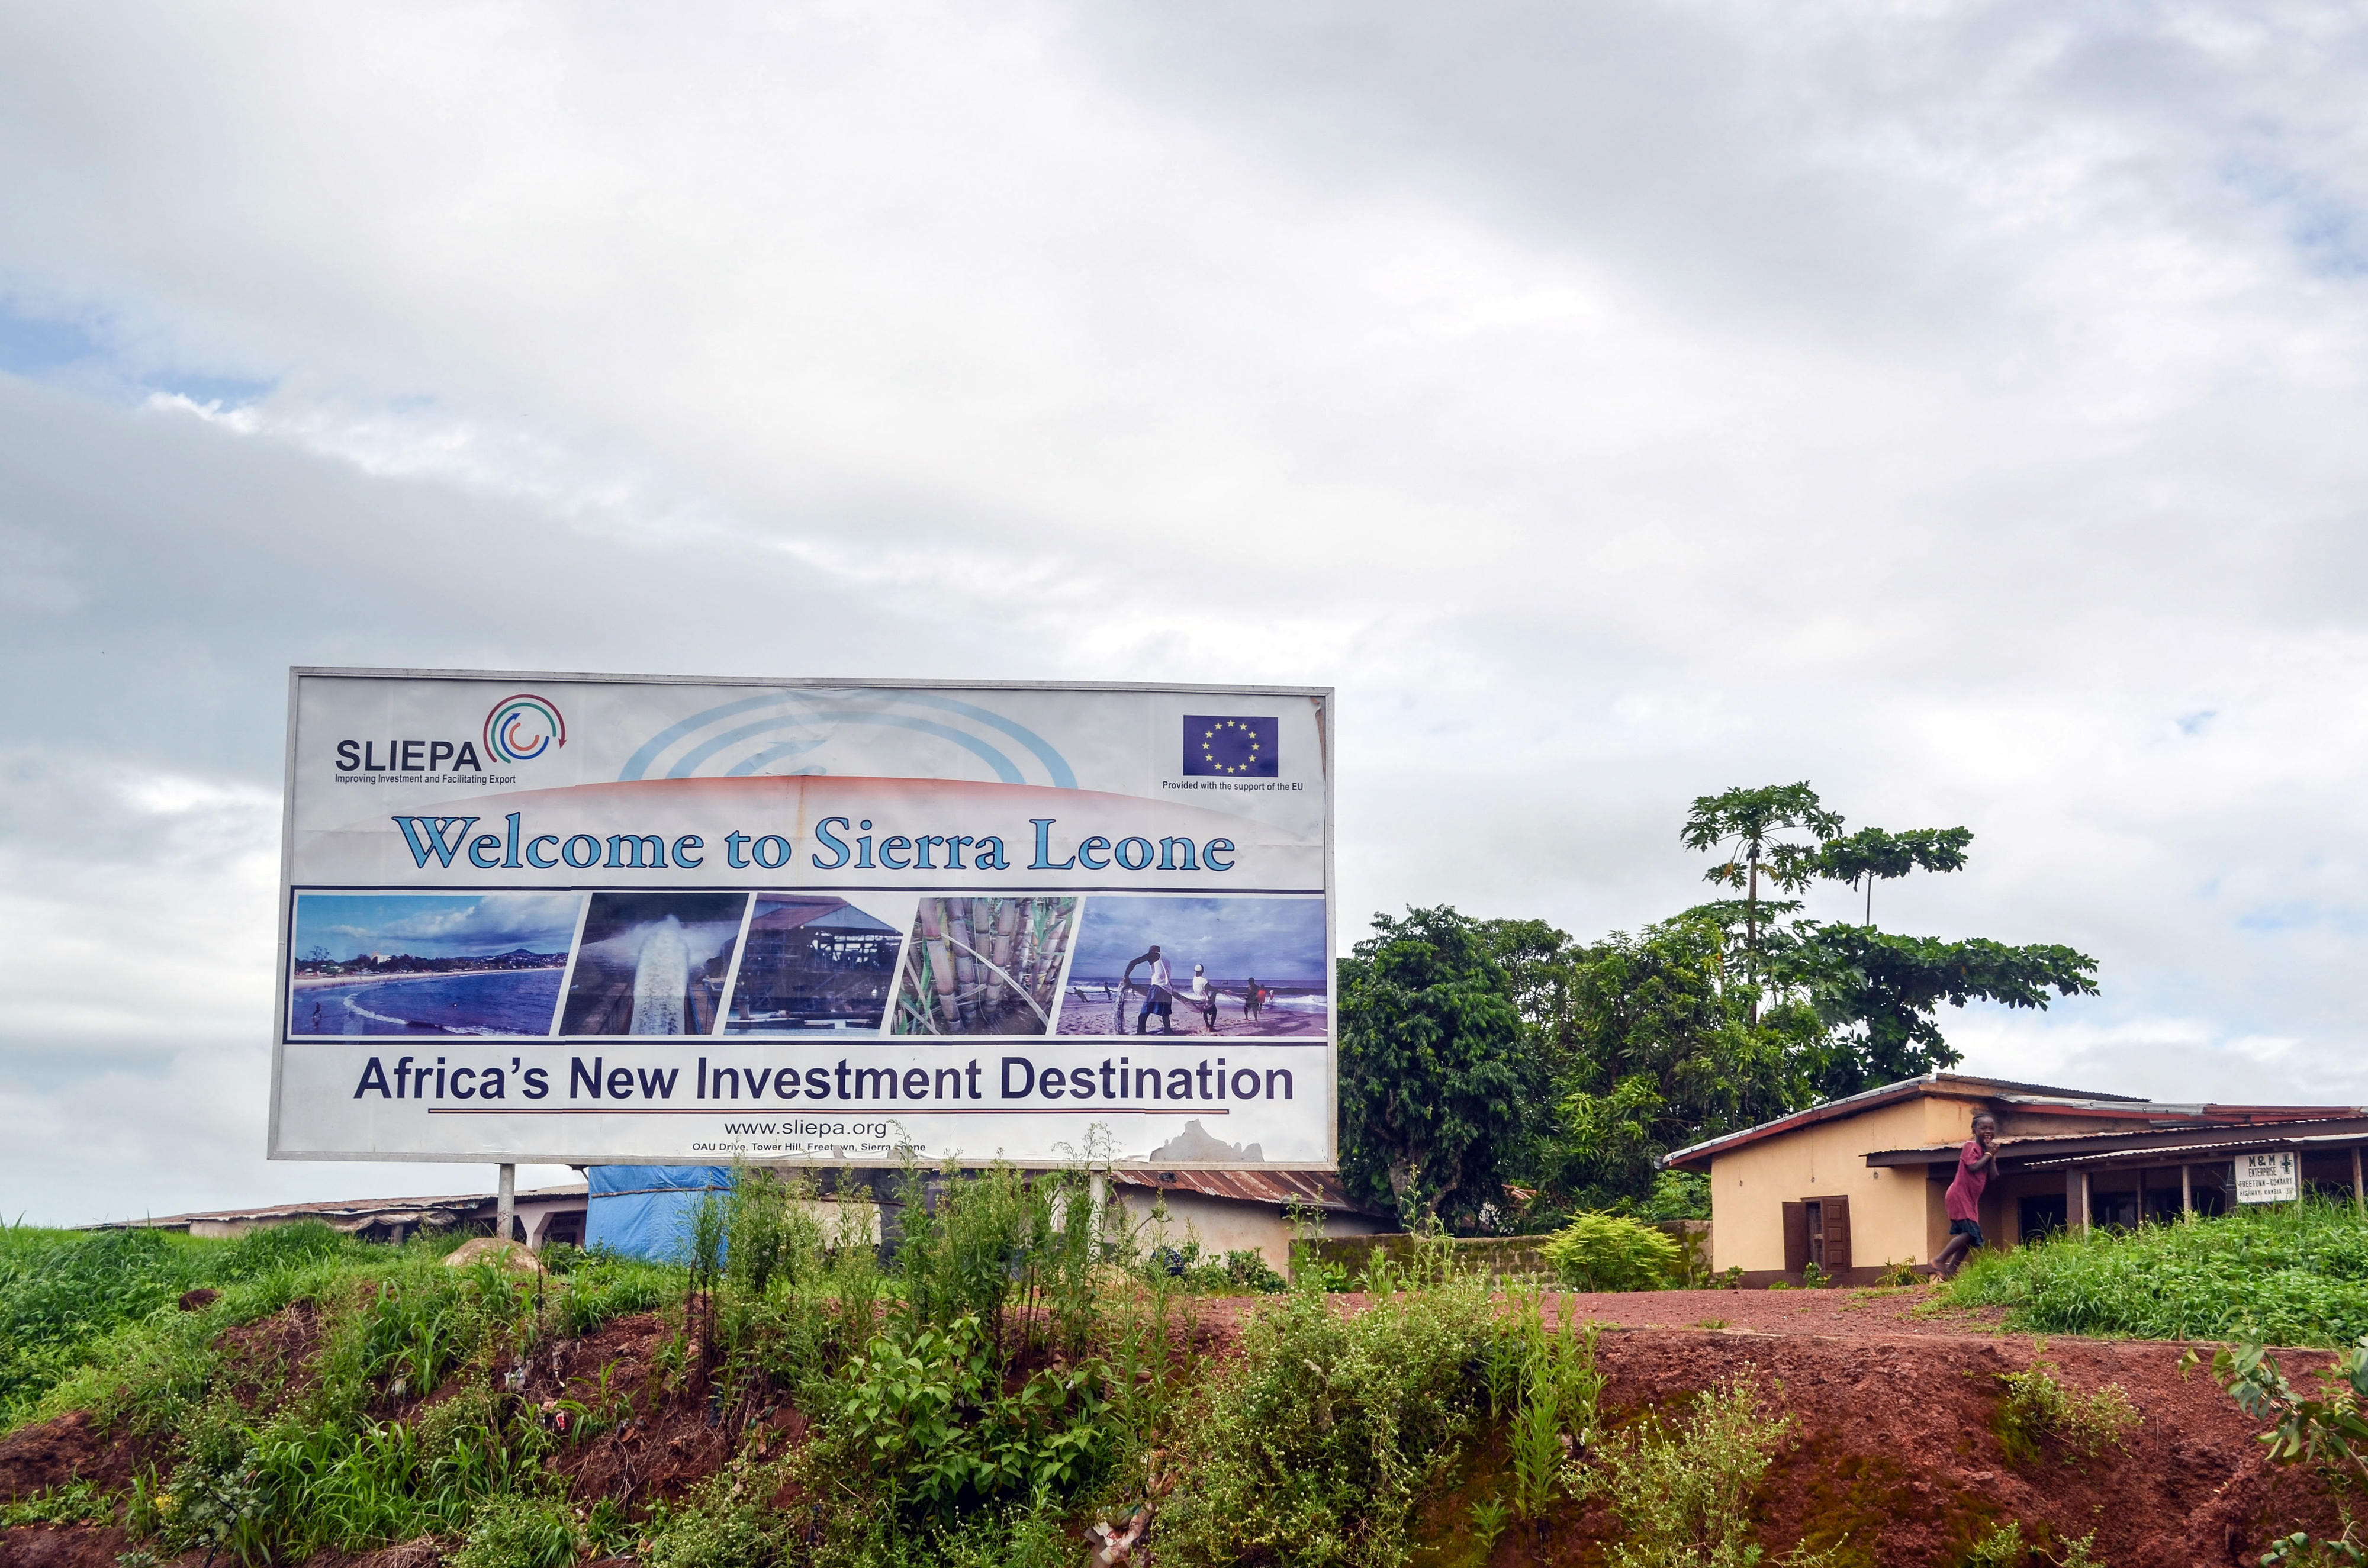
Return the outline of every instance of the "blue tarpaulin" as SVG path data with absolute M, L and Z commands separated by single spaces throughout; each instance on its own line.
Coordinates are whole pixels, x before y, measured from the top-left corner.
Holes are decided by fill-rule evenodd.
M 586 1169 L 589 1192 L 586 1246 L 605 1246 L 620 1254 L 666 1262 L 685 1261 L 691 1213 L 709 1193 L 729 1193 L 734 1181 L 730 1166 L 593 1165 Z

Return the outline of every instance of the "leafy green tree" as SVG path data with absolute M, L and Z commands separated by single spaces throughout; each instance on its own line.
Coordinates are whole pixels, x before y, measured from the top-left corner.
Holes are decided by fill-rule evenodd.
M 1841 1096 L 1959 1062 L 1935 1021 L 1939 1006 L 1985 1000 L 2023 1009 L 2096 991 L 2095 960 L 2066 947 L 1910 937 L 1803 918 L 1798 900 L 1770 896 L 1828 880 L 1852 882 L 1962 869 L 1973 835 L 1964 827 L 1842 834 L 1842 821 L 1804 783 L 1699 798 L 1687 820 L 1686 843 L 1729 853 L 1710 878 L 1744 894 L 1699 905 L 1639 931 L 1582 944 L 1542 919 L 1473 920 L 1447 907 L 1382 920 L 1341 967 L 1342 1171 L 1353 1192 L 1394 1206 L 1411 1223 L 1443 1215 L 1465 1223 L 1501 1198 L 1504 1180 L 1539 1192 L 1518 1220 L 1523 1229 L 1550 1228 L 1573 1209 L 1612 1210 L 1651 1219 L 1700 1213 L 1707 1197 L 1698 1182 L 1656 1169 L 1666 1152 Z
M 1666 1150 L 1782 1112 L 1805 1095 L 1818 1058 L 1804 1053 L 1824 1028 L 1814 1011 L 1797 1001 L 1783 1003 L 1755 1023 L 1750 1016 L 1751 988 L 1734 974 L 1723 922 L 1689 914 L 1633 937 L 1617 933 L 1595 944 L 1580 944 L 1543 921 L 1483 921 L 1478 926 L 1507 970 L 1521 1017 L 1520 1074 L 1527 1114 L 1503 1163 L 1511 1180 L 1539 1193 L 1518 1220 L 1522 1229 L 1550 1228 L 1571 1208 L 1617 1210 L 1651 1218 L 1686 1217 L 1700 1212 L 1705 1194 L 1654 1167 Z
M 1962 869 L 1967 861 L 1966 851 L 1974 836 L 1968 828 L 1907 830 L 1896 834 L 1871 827 L 1825 842 L 1815 854 L 1814 868 L 1816 876 L 1857 888 L 1863 881 L 1866 892 L 1866 925 L 1872 926 L 1872 893 L 1875 881 L 1898 879 L 1916 869 L 1942 873 Z
M 1942 1002 L 1960 1008 L 1977 998 L 2017 1009 L 2045 1009 L 2051 992 L 2064 997 L 2097 994 L 2096 960 L 2060 944 L 2009 946 L 1980 937 L 1952 941 L 1878 932 L 1870 926 L 1808 926 L 1780 965 L 1782 975 L 1837 1032 L 1828 1042 L 1816 1085 L 1823 1096 L 1835 1097 L 1958 1063 L 1963 1055 L 1946 1043 L 1933 1017 Z
M 1745 890 L 1745 954 L 1749 978 L 1757 982 L 1759 971 L 1759 884 L 1764 876 L 1782 891 L 1799 891 L 1814 879 L 1816 849 L 1839 833 L 1843 818 L 1823 807 L 1818 796 L 1805 780 L 1788 785 L 1730 789 L 1718 795 L 1695 798 L 1679 837 L 1686 847 L 1705 852 L 1726 851 L 1729 858 L 1705 872 L 1706 881 Z M 1812 843 L 1776 836 L 1788 831 L 1811 834 Z
M 1513 999 L 1511 976 L 1491 949 L 1479 923 L 1445 907 L 1409 910 L 1403 921 L 1376 915 L 1373 934 L 1339 963 L 1341 1173 L 1346 1185 L 1360 1198 L 1391 1205 L 1409 1227 L 1448 1218 L 1468 1221 L 1485 1205 L 1501 1203 L 1501 1161 L 1519 1135 L 1522 1118 L 1521 1019 Z

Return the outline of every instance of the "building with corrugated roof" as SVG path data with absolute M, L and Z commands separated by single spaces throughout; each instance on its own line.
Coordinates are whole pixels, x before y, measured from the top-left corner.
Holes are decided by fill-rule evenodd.
M 496 1198 L 492 1192 L 445 1196 L 322 1200 L 105 1221 L 84 1228 L 93 1230 L 147 1228 L 182 1232 L 199 1238 L 237 1238 L 256 1230 L 314 1220 L 365 1241 L 397 1244 L 422 1233 L 492 1234 L 495 1223 Z M 577 1184 L 518 1191 L 516 1198 L 517 1239 L 536 1249 L 550 1242 L 583 1243 L 587 1205 L 587 1186 Z
M 1850 1283 L 1869 1281 L 1889 1265 L 1929 1266 L 1949 1235 L 1943 1199 L 1975 1115 L 1987 1111 L 1999 1119 L 1999 1161 L 1981 1198 L 1981 1224 L 1987 1244 L 2008 1246 L 2063 1226 L 2123 1225 L 2223 1211 L 2237 1201 L 2236 1167 L 2251 1156 L 2283 1158 L 2298 1192 L 2314 1190 L 2368 1206 L 2361 1162 L 2368 1139 L 2368 1108 L 2317 1106 L 2255 1106 L 2168 1102 L 1937 1072 L 1851 1096 L 1668 1153 L 1663 1166 L 1709 1175 L 1712 1187 L 1713 1269 L 1740 1269 L 1747 1285 L 1801 1278 L 1810 1265 Z

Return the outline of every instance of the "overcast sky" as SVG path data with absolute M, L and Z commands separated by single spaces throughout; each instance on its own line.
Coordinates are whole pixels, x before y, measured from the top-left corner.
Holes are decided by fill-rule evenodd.
M 1977 1007 L 1941 1019 L 1970 1069 L 2160 1096 L 2368 1101 L 2361 988 L 2368 537 L 2368 11 L 2346 4 L 1418 5 L 80 6 L 0 6 L 0 1207 L 44 1222 L 300 1197 L 486 1188 L 487 1168 L 269 1165 L 263 1158 L 285 668 L 305 663 L 825 676 L 1317 682 L 1338 687 L 1341 931 L 1411 902 L 1549 917 L 1579 936 L 1637 926 L 1707 892 L 1676 834 L 1692 795 L 1806 778 L 1855 825 L 1972 827 L 1972 869 L 1878 895 L 1886 926 L 2075 945 L 2100 960 L 2103 994 L 2033 1016 Z

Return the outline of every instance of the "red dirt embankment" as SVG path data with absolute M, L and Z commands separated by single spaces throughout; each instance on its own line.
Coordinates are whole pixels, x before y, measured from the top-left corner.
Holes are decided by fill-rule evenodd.
M 2116 1568 L 2172 1568 L 2255 1561 L 2274 1534 L 2333 1527 L 2334 1510 L 2308 1476 L 2266 1464 L 2250 1424 L 2207 1376 L 2211 1346 L 2197 1347 L 2206 1366 L 2180 1371 L 2183 1345 L 2005 1335 L 1976 1317 L 1917 1315 L 1929 1293 L 1825 1290 L 1577 1295 L 1551 1298 L 1575 1316 L 1600 1324 L 1605 1411 L 1615 1422 L 1660 1409 L 1749 1369 L 1796 1426 L 1761 1488 L 1760 1536 L 1782 1551 L 1804 1534 L 1822 1543 L 1844 1535 L 1856 1561 L 1886 1568 L 1954 1568 L 1975 1540 L 2009 1519 L 2049 1550 L 2094 1532 L 2093 1557 Z M 521 1397 L 530 1405 L 561 1396 L 597 1407 L 603 1396 L 629 1403 L 635 1414 L 559 1460 L 578 1499 L 624 1494 L 637 1513 L 711 1473 L 735 1446 L 775 1448 L 803 1439 L 804 1418 L 783 1403 L 713 1426 L 701 1401 L 655 1399 L 663 1326 L 643 1315 L 537 1353 Z M 2118 1382 L 2144 1418 L 2123 1446 L 2090 1459 L 2053 1449 L 2021 1468 L 2008 1460 L 1992 1426 L 2004 1388 L 1998 1379 L 2043 1357 L 2079 1393 Z M 79 1475 L 120 1487 L 144 1460 L 74 1415 L 0 1439 L 0 1500 L 24 1496 Z M 1508 1529 L 1487 1558 L 1493 1567 L 1599 1562 L 1610 1527 L 1600 1505 Z M 26 1527 L 0 1533 L 0 1565 L 109 1568 L 125 1543 L 116 1528 Z M 1456 1548 L 1469 1500 L 1500 1488 L 1503 1455 L 1480 1454 L 1465 1463 L 1459 1495 L 1430 1514 L 1442 1561 L 1475 1561 Z M 1255 1301 L 1203 1302 L 1204 1329 L 1220 1353 Z M 2326 1362 L 2324 1352 L 2287 1352 L 2280 1361 L 2298 1380 Z M 290 1351 L 310 1324 L 288 1324 L 254 1339 Z M 399 1568 L 428 1568 L 435 1559 L 415 1543 Z M 1361 1310 L 1362 1298 L 1340 1296 L 1339 1311 Z
M 2025 1541 L 2068 1542 L 2094 1532 L 2093 1555 L 2117 1568 L 2171 1568 L 2254 1561 L 2276 1532 L 2332 1528 L 2335 1511 L 2307 1475 L 2267 1464 L 2253 1425 L 2208 1376 L 2212 1346 L 2194 1346 L 2203 1364 L 2181 1370 L 2184 1344 L 2006 1335 L 1970 1315 L 1916 1316 L 1930 1293 L 1818 1290 L 1569 1296 L 1567 1308 L 1608 1326 L 1599 1352 L 1610 1410 L 1641 1411 L 1755 1368 L 1771 1398 L 1797 1419 L 1794 1448 L 1773 1465 L 1765 1493 L 1765 1539 L 1780 1542 L 1843 1533 L 1878 1564 L 1955 1564 L 1977 1537 L 2008 1521 L 2020 1522 Z M 2045 1358 L 2062 1382 L 2081 1394 L 2117 1382 L 2144 1419 L 2123 1445 L 2091 1459 L 2054 1447 L 2021 1468 L 2009 1461 L 1992 1426 L 2005 1388 L 1998 1378 Z M 2328 1362 L 2325 1352 L 2292 1351 L 2278 1359 L 2297 1379 Z M 1500 1564 L 1543 1560 L 1497 1552 Z

